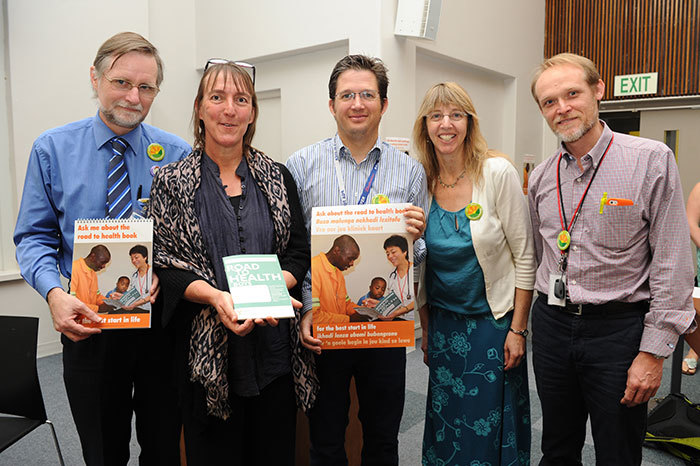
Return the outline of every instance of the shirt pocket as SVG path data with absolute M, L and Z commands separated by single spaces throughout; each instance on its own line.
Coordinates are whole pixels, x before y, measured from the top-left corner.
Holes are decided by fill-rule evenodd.
M 636 204 L 629 206 L 605 206 L 604 210 L 602 215 L 595 215 L 600 218 L 593 219 L 593 233 L 592 242 L 599 246 L 613 250 L 623 250 L 628 248 L 632 244 L 643 228 L 641 210 Z

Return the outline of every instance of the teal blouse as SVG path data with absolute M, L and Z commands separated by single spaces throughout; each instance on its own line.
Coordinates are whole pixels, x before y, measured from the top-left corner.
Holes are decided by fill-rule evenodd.
M 456 313 L 468 315 L 479 315 L 491 312 L 486 297 L 485 284 L 483 272 L 478 262 L 472 242 L 470 224 L 464 209 L 454 212 L 443 210 L 434 199 L 430 209 L 425 236 L 428 253 L 426 267 L 426 287 L 429 304 Z

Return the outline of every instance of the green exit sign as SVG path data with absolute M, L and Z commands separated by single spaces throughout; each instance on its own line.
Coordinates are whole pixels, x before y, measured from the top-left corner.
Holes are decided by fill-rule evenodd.
M 647 73 L 615 76 L 614 81 L 614 97 L 650 94 L 657 94 L 658 72 L 654 72 L 652 73 Z

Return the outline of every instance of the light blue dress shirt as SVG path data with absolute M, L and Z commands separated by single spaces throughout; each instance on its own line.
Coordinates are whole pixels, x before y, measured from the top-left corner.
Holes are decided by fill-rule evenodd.
M 350 152 L 343 144 L 338 134 L 301 149 L 293 154 L 287 162 L 287 166 L 296 182 L 307 231 L 310 232 L 311 212 L 313 207 L 343 205 L 334 164 L 335 157 L 337 153 L 349 204 L 357 204 L 368 177 L 376 161 L 379 160 L 378 170 L 367 199 L 368 204 L 376 194 L 386 195 L 391 203 L 410 203 L 422 208 L 426 213 L 429 199 L 425 173 L 421 164 L 396 148 L 378 139 L 363 161 L 359 163 L 355 161 Z M 425 241 L 421 238 L 414 243 L 414 264 L 420 264 L 426 256 Z M 309 272 L 302 287 L 304 311 L 311 309 L 311 289 Z
M 106 218 L 107 173 L 112 151 L 110 141 L 115 135 L 100 118 L 99 113 L 95 117 L 82 120 L 49 130 L 40 135 L 34 143 L 29 159 L 22 198 L 14 235 L 17 259 L 23 278 L 44 297 L 52 288 L 61 287 L 59 273 L 70 279 L 72 266 L 74 223 L 77 218 Z M 155 168 L 182 159 L 190 153 L 191 147 L 181 138 L 146 124 L 142 124 L 122 137 L 130 144 L 124 155 L 130 179 L 132 202 L 137 211 L 140 206 L 137 199 L 140 190 L 141 198 L 148 198 Z M 155 162 L 146 154 L 151 143 L 160 144 L 164 151 L 163 159 Z

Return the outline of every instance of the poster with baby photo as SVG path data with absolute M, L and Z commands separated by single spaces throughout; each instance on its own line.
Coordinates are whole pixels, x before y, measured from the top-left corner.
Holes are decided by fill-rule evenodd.
M 403 215 L 408 204 L 372 204 L 313 208 L 311 226 L 311 260 L 313 320 L 314 335 L 321 340 L 323 349 L 402 347 L 414 345 L 415 294 L 413 274 L 413 244 L 406 232 L 406 223 Z
M 152 240 L 153 234 L 152 219 L 131 219 L 82 219 L 75 222 L 74 246 L 70 292 L 103 318 L 102 323 L 95 323 L 86 318 L 81 319 L 81 325 L 105 329 L 140 328 L 151 328 L 151 312 L 150 293 L 152 274 Z

